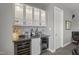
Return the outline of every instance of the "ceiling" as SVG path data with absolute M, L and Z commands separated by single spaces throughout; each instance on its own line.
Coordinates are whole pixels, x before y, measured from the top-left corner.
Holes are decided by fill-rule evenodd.
M 63 6 L 72 11 L 74 11 L 78 12 L 79 10 L 79 3 L 57 3 L 62 5 L 63 5 Z M 51 4 L 52 3 L 29 3 L 27 4 L 33 5 L 39 7 L 45 8 Z
M 62 5 L 69 9 L 69 10 L 77 12 L 79 11 L 79 3 L 62 3 Z
M 31 5 L 32 6 L 44 9 L 46 9 L 47 5 L 48 7 L 50 3 L 25 3 Z
M 74 11 L 78 12 L 79 10 L 79 3 L 58 3 L 61 4 L 68 9 L 72 11 Z M 48 3 L 44 3 L 39 5 L 43 5 L 45 7 L 49 5 L 51 3 L 46 4 Z

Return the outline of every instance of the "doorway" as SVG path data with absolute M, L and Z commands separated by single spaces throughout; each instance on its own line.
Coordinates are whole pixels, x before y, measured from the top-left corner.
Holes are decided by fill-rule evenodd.
M 54 9 L 54 48 L 55 50 L 59 48 L 63 47 L 63 10 L 55 6 Z

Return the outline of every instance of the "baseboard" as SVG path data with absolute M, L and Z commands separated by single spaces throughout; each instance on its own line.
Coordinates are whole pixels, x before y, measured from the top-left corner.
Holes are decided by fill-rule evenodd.
M 54 53 L 56 51 L 48 48 L 47 50 L 51 52 L 52 53 Z
M 64 47 L 70 44 L 72 42 L 69 42 L 65 44 L 62 46 Z

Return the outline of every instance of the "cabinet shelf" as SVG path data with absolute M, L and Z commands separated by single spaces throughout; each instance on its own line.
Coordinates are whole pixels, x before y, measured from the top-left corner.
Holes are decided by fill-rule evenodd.
M 12 25 L 15 27 L 47 27 L 45 26 L 34 26 L 22 25 Z
M 18 50 L 18 53 L 21 52 L 28 50 L 29 52 L 30 48 L 24 48 L 26 49 Z

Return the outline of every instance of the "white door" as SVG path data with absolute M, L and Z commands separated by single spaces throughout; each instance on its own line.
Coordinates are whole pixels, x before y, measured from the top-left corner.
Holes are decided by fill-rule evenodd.
M 55 50 L 61 47 L 62 47 L 63 43 L 63 10 L 57 7 L 54 7 L 54 48 Z

